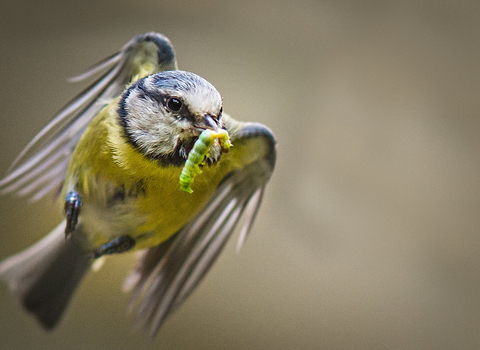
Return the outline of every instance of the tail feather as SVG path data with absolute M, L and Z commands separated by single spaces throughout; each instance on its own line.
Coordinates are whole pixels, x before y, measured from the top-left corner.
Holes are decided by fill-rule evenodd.
M 87 242 L 84 234 L 81 229 L 81 225 L 77 226 L 76 230 L 67 241 L 64 235 L 65 222 L 63 222 L 46 237 L 31 247 L 7 259 L 0 264 L 0 279 L 6 281 L 13 295 L 19 299 L 25 309 L 35 315 L 42 326 L 47 329 L 51 329 L 58 323 L 72 296 L 77 286 L 89 268 L 92 262 L 91 255 L 86 253 L 86 246 Z

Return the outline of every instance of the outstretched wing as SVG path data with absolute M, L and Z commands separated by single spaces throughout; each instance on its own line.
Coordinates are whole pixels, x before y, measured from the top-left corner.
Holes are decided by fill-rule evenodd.
M 244 213 L 247 217 L 239 237 L 237 249 L 241 247 L 251 228 L 259 208 L 266 185 L 274 169 L 276 157 L 275 141 L 271 131 L 261 124 L 247 123 L 238 131 L 232 135 L 232 141 L 236 148 L 241 143 L 250 143 L 257 146 L 258 158 L 247 166 L 229 173 L 221 183 L 210 201 L 201 212 L 175 235 L 160 245 L 145 251 L 136 269 L 126 280 L 125 289 L 132 289 L 131 308 L 138 304 L 138 322 L 143 323 L 153 336 L 158 332 L 163 322 L 189 295 L 204 276 L 216 259 Z
M 163 35 L 152 32 L 137 36 L 128 43 L 116 54 L 111 56 L 100 62 L 84 73 L 71 79 L 71 81 L 80 81 L 102 72 L 104 74 L 67 104 L 34 138 L 25 148 L 13 163 L 5 177 L 0 182 L 0 188 L 3 193 L 15 192 L 23 196 L 32 196 L 32 200 L 36 200 L 62 185 L 72 153 L 81 136 L 90 122 L 107 103 L 121 94 L 127 84 L 153 73 L 177 69 L 173 48 L 169 40 Z

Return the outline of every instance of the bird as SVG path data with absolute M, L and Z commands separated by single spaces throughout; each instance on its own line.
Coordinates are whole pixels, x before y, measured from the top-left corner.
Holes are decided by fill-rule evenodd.
M 22 151 L 0 182 L 0 191 L 29 197 L 33 202 L 50 194 L 54 199 L 52 207 L 61 212 L 65 219 L 40 241 L 20 252 L 4 259 L 0 264 L 0 279 L 8 285 L 12 294 L 43 328 L 51 330 L 59 323 L 77 287 L 87 272 L 112 255 L 137 252 L 138 260 L 122 287 L 131 293 L 129 308 L 136 309 L 136 323 L 152 336 L 156 335 L 165 321 L 192 292 L 211 267 L 243 217 L 237 245 L 238 250 L 249 234 L 263 198 L 266 186 L 274 170 L 276 159 L 276 141 L 271 129 L 259 123 L 238 121 L 223 112 L 223 97 L 211 83 L 194 73 L 178 70 L 174 49 L 168 38 L 158 33 L 150 32 L 134 37 L 117 53 L 92 66 L 88 71 L 71 79 L 76 82 L 95 77 L 92 83 L 62 108 Z M 201 136 L 208 131 L 212 135 L 224 135 L 233 147 L 227 147 L 224 139 L 210 137 L 210 143 L 194 166 L 187 166 L 189 155 L 199 147 Z M 190 171 L 188 179 L 193 191 L 183 190 L 178 182 L 184 168 Z

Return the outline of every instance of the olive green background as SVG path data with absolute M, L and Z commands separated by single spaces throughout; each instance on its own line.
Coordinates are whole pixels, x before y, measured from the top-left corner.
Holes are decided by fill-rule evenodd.
M 103 269 L 86 277 L 57 330 L 46 334 L 12 299 L 5 284 L 0 285 L 0 349 L 343 349 L 479 349 L 480 345 L 480 6 L 479 1 L 214 1 L 26 1 L 2 2 L 0 14 L 0 69 L 1 173 L 6 172 L 10 163 L 32 137 L 85 83 L 70 84 L 65 81 L 123 46 L 134 35 L 155 30 L 170 37 L 181 69 L 193 71 L 211 81 L 223 95 L 225 111 L 238 119 L 262 122 L 272 128 L 278 139 L 278 163 L 253 232 L 240 254 L 235 254 L 235 237 L 197 290 L 169 320 L 153 343 L 139 331 L 132 331 L 133 315 L 126 315 L 128 296 L 120 291 L 122 282 L 135 260 L 132 254 L 109 259 Z M 25 198 L 0 197 L 0 257 L 5 257 L 34 243 L 53 228 L 61 218 L 48 199 L 30 205 Z

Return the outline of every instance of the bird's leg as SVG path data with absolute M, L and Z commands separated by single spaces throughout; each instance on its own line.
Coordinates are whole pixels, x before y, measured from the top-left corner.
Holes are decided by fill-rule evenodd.
M 71 233 L 75 230 L 76 225 L 78 222 L 78 218 L 80 211 L 82 205 L 80 196 L 78 192 L 74 191 L 69 191 L 66 196 L 65 203 L 65 210 L 66 220 L 65 235 L 67 239 Z
M 96 259 L 104 255 L 106 255 L 118 253 L 122 253 L 129 250 L 134 247 L 135 241 L 132 237 L 128 235 L 123 235 L 125 236 L 118 237 L 94 250 L 93 254 L 95 259 Z

